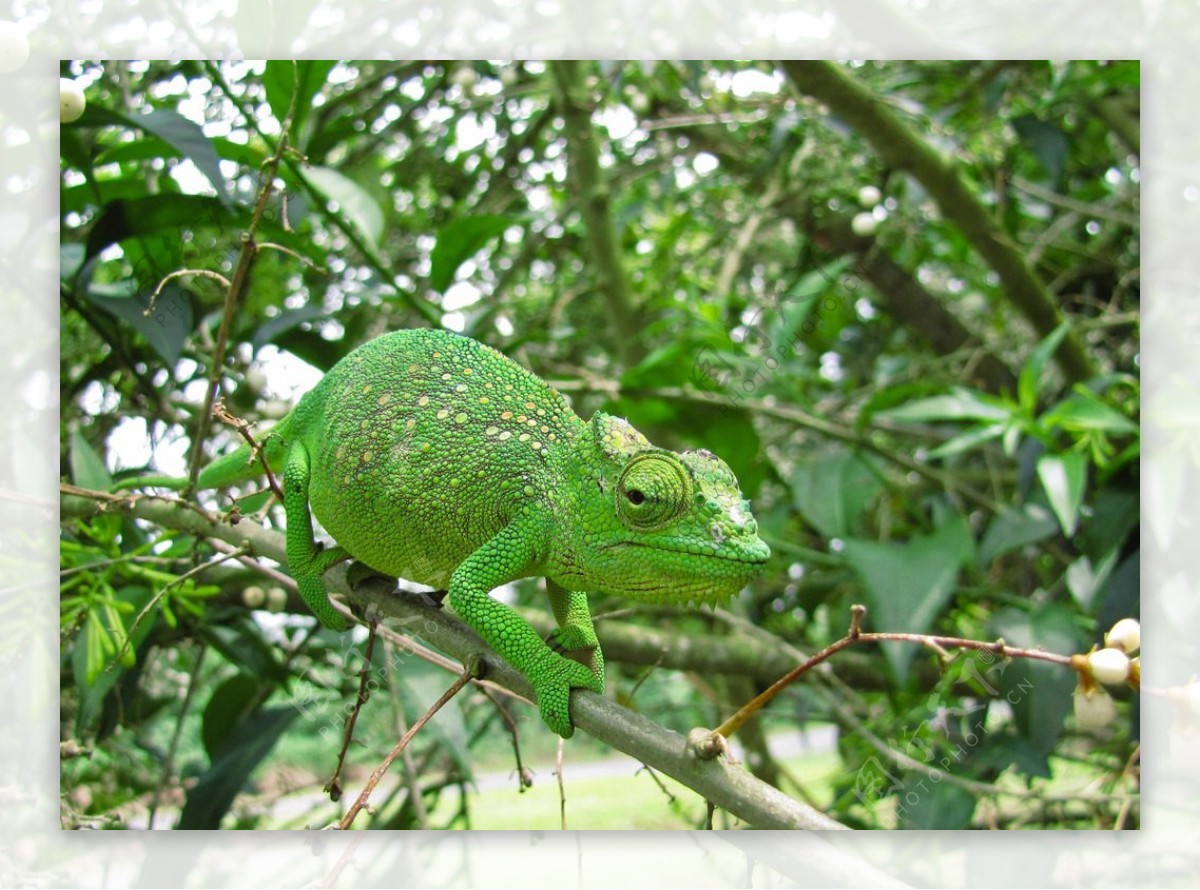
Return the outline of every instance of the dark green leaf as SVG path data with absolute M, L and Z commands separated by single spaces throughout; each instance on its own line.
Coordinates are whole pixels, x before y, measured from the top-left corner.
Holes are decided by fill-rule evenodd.
M 906 773 L 903 789 L 897 792 L 897 810 L 901 829 L 951 830 L 971 827 L 971 821 L 977 801 L 974 794 L 958 786 L 945 781 L 935 781 L 924 772 Z
M 234 229 L 249 221 L 241 213 L 235 214 L 225 209 L 217 199 L 204 196 L 172 194 L 159 194 L 135 198 L 114 200 L 107 204 L 87 234 L 87 259 L 93 258 L 107 247 L 132 237 L 163 233 L 175 236 L 181 240 L 189 233 L 203 227 Z
M 296 707 L 284 706 L 257 711 L 237 724 L 227 738 L 218 757 L 190 791 L 176 828 L 181 829 L 217 829 L 236 796 L 242 789 L 254 769 L 270 752 L 285 729 L 300 712 Z
M 257 704 L 261 702 L 264 685 L 259 679 L 244 673 L 238 673 L 221 684 L 212 694 L 204 710 L 202 720 L 202 739 L 211 763 L 215 762 L 222 752 L 234 729 L 252 713 Z
M 1055 183 L 1060 181 L 1065 167 L 1070 144 L 1067 136 L 1062 129 L 1031 114 L 1027 114 L 1016 118 L 1011 123 L 1024 145 L 1032 152 L 1048 175 L 1049 179 Z
M 1042 759 L 1042 769 L 1036 774 L 1049 775 L 1046 759 L 1061 733 L 1064 719 L 1073 708 L 1071 694 L 1076 682 L 1076 673 L 1059 665 L 1031 659 L 1015 659 L 1003 666 L 997 682 L 1000 692 L 1013 709 L 1015 720 L 1023 736 Z M 1073 610 L 1060 603 L 1048 603 L 1032 611 L 1008 607 L 997 614 L 991 624 L 992 633 L 1010 645 L 1023 648 L 1043 648 L 1047 651 L 1065 654 L 1080 651 L 1082 641 L 1074 623 Z M 999 672 L 991 672 L 987 676 L 992 679 Z
M 873 541 L 845 540 L 843 553 L 848 563 L 863 580 L 871 625 L 877 631 L 928 633 L 956 586 L 959 570 L 973 555 L 973 541 L 962 518 L 953 514 L 929 536 L 914 537 L 904 544 L 881 544 Z M 905 682 L 909 664 L 917 650 L 911 643 L 883 643 L 888 662 L 899 683 Z
M 220 168 L 216 152 L 201 127 L 171 109 L 156 109 L 140 115 L 125 115 L 108 108 L 97 107 L 89 104 L 78 123 L 87 126 L 102 126 L 111 125 L 131 129 L 139 129 L 157 137 L 194 163 L 198 170 L 210 181 L 221 204 L 229 204 L 229 186 Z
M 173 366 L 181 354 L 183 345 L 192 328 L 193 320 L 191 300 L 187 293 L 173 282 L 166 285 L 158 295 L 151 315 L 147 317 L 144 309 L 149 305 L 150 293 L 144 292 L 127 296 L 121 293 L 135 282 L 129 280 L 113 285 L 92 285 L 85 293 L 89 300 L 132 326 L 142 335 L 168 366 Z
M 430 256 L 431 267 L 430 286 L 441 293 L 452 283 L 455 274 L 461 264 L 472 256 L 491 240 L 516 223 L 512 218 L 498 215 L 481 215 L 456 220 L 440 230 Z
M 793 501 L 806 520 L 826 538 L 842 538 L 858 533 L 864 511 L 883 489 L 877 470 L 870 465 L 869 458 L 848 451 L 837 451 L 829 453 L 818 453 L 797 461 L 791 482 Z
M 248 615 L 238 617 L 234 623 L 225 625 L 206 624 L 201 629 L 206 640 L 232 664 L 247 674 L 279 684 L 287 683 L 289 674 L 279 661 L 275 648 L 264 641 L 259 630 Z
M 991 520 L 980 544 L 978 559 L 981 566 L 986 567 L 996 556 L 1022 546 L 1046 539 L 1058 532 L 1058 526 L 1053 515 L 1043 504 L 1028 503 L 1020 507 L 1004 506 Z

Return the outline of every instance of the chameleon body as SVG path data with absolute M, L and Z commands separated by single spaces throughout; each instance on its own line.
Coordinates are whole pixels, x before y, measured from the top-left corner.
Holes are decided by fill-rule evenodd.
M 626 421 L 599 412 L 585 423 L 554 388 L 495 350 L 469 338 L 437 330 L 404 330 L 381 336 L 348 353 L 266 436 L 267 462 L 283 477 L 289 569 L 309 607 L 327 627 L 342 630 L 346 624 L 328 601 L 321 575 L 333 563 L 352 557 L 380 573 L 447 590 L 451 606 L 491 647 L 531 681 L 546 725 L 565 738 L 573 733 L 568 701 L 573 687 L 604 691 L 603 658 L 588 609 L 587 590 L 663 604 L 724 601 L 761 571 L 769 552 L 728 465 L 705 450 L 677 454 L 654 447 Z M 501 584 L 543 575 L 558 626 L 553 649 L 513 609 L 489 596 Z M 246 446 L 210 464 L 198 477 L 202 489 L 253 479 L 262 470 Z M 314 541 L 312 516 L 338 544 L 322 550 Z M 587 665 L 554 650 L 583 650 Z

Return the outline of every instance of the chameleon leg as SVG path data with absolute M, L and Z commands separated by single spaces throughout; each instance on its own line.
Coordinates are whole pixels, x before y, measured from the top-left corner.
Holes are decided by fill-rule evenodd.
M 573 688 L 585 688 L 602 693 L 604 683 L 588 667 L 553 651 L 518 613 L 489 595 L 492 589 L 513 579 L 527 576 L 535 561 L 534 542 L 544 539 L 535 529 L 524 528 L 519 520 L 504 529 L 460 564 L 450 580 L 449 597 L 453 609 L 503 658 L 526 677 L 534 688 L 543 721 L 557 734 L 567 739 L 575 732 L 570 717 L 570 693 Z
M 605 680 L 603 655 L 593 625 L 585 593 L 567 590 L 547 578 L 547 589 L 552 609 L 560 628 L 554 638 L 558 646 L 565 651 L 586 650 L 589 666 L 600 682 L 602 688 Z
M 309 453 L 302 443 L 296 442 L 288 450 L 284 471 L 284 503 L 287 520 L 286 551 L 290 573 L 297 583 L 302 598 L 324 626 L 342 632 L 347 628 L 344 619 L 330 604 L 320 575 L 331 566 L 351 556 L 343 547 L 319 548 L 314 539 L 308 496 L 310 473 Z

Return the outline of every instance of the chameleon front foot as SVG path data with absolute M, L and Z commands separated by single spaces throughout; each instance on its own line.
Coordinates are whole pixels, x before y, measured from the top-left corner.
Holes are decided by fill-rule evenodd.
M 591 690 L 599 694 L 603 692 L 603 680 L 582 664 L 557 655 L 551 673 L 544 673 L 539 677 L 529 677 L 535 690 L 542 719 L 550 729 L 563 738 L 570 738 L 575 731 L 570 716 L 570 694 L 572 689 L 578 688 Z

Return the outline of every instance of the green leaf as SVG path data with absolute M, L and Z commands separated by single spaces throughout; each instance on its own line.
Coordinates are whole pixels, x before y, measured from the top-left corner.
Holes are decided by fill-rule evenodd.
M 1139 433 L 1139 425 L 1114 408 L 1103 402 L 1094 393 L 1080 386 L 1074 394 L 1041 417 L 1043 424 L 1049 428 L 1059 427 L 1074 433 L 1089 431 L 1109 433 L 1116 435 L 1126 434 L 1135 435 Z
M 910 772 L 905 775 L 904 789 L 897 791 L 899 826 L 904 829 L 949 830 L 969 828 L 977 801 L 973 793 L 944 781 L 934 783 L 926 772 Z
M 1058 526 L 1054 518 L 1044 505 L 1036 503 L 1027 503 L 1020 507 L 1003 506 L 990 522 L 980 545 L 978 558 L 980 567 L 986 567 L 996 556 L 1022 546 L 1046 539 L 1057 532 Z
M 1022 735 L 1041 759 L 1041 775 L 1049 775 L 1046 759 L 1062 731 L 1064 718 L 1072 709 L 1071 694 L 1077 679 L 1074 671 L 1044 661 L 1018 658 L 1005 665 L 997 680 L 998 691 L 1012 707 L 1015 721 Z M 1076 629 L 1073 609 L 1061 603 L 1048 603 L 1032 611 L 1008 607 L 996 615 L 991 623 L 991 632 L 1013 646 L 1066 654 L 1081 651 L 1082 642 Z M 997 672 L 990 672 L 986 675 L 990 678 Z
M 956 387 L 949 394 L 922 399 L 880 412 L 876 415 L 888 419 L 915 422 L 925 422 L 975 420 L 1000 422 L 1007 421 L 1012 415 L 1012 405 L 1004 400 L 972 390 Z
M 213 187 L 221 204 L 230 204 L 229 186 L 221 170 L 217 153 L 201 127 L 171 109 L 156 109 L 141 115 L 125 115 L 108 108 L 88 105 L 77 124 L 87 126 L 116 126 L 129 129 L 138 129 L 157 137 L 193 163 L 201 174 L 205 176 Z
M 246 719 L 239 721 L 221 748 L 221 753 L 190 791 L 176 828 L 181 829 L 218 829 L 223 817 L 255 768 L 270 752 L 285 729 L 300 712 L 296 707 L 287 706 L 259 710 Z
M 1057 183 L 1061 180 L 1066 163 L 1070 144 L 1067 134 L 1059 127 L 1032 114 L 1024 114 L 1012 120 L 1012 126 L 1021 140 L 1037 159 L 1052 182 Z
M 264 641 L 258 628 L 248 615 L 239 615 L 232 623 L 224 625 L 204 624 L 200 629 L 206 641 L 231 663 L 244 673 L 280 684 L 286 683 L 290 676 L 278 659 L 277 650 Z
M 313 98 L 320 92 L 336 62 L 332 60 L 272 60 L 267 62 L 263 76 L 263 82 L 268 102 L 277 121 L 282 125 L 291 104 L 294 91 L 296 95 L 295 109 L 290 131 L 293 142 L 302 147 L 298 137 L 313 105 Z
M 791 481 L 793 502 L 804 518 L 826 538 L 840 538 L 855 534 L 859 529 L 861 517 L 868 506 L 883 489 L 878 473 L 865 457 L 847 450 L 803 458 L 797 462 Z
M 107 247 L 133 237 L 155 234 L 162 232 L 177 235 L 180 239 L 201 227 L 224 227 L 235 228 L 248 221 L 244 213 L 227 211 L 217 199 L 205 196 L 174 194 L 158 194 L 134 198 L 114 200 L 106 204 L 88 233 L 86 258 L 90 260 Z
M 914 633 L 928 633 L 955 589 L 959 570 L 973 555 L 973 541 L 963 519 L 954 514 L 930 535 L 911 538 L 906 544 L 882 544 L 872 541 L 846 539 L 843 552 L 848 563 L 863 581 L 872 627 L 878 631 L 896 631 Z M 911 643 L 883 643 L 884 654 L 899 683 L 905 682 L 909 665 L 918 648 Z
M 80 431 L 76 428 L 71 434 L 70 464 L 73 482 L 80 487 L 100 491 L 108 491 L 112 484 L 112 478 L 99 454 L 94 450 Z
M 498 215 L 480 215 L 460 219 L 447 225 L 440 230 L 430 256 L 431 265 L 430 286 L 441 293 L 452 283 L 455 274 L 461 264 L 480 250 L 492 239 L 500 235 L 507 229 L 518 223 L 510 217 Z
M 931 451 L 928 455 L 930 459 L 939 459 L 965 452 L 973 449 L 986 442 L 999 437 L 1009 428 L 1006 424 L 995 423 L 969 430 L 947 441 Z
M 377 246 L 383 232 L 384 220 L 383 212 L 373 196 L 355 182 L 336 170 L 326 167 L 312 167 L 305 170 L 305 175 L 310 183 L 327 198 L 337 204 L 338 210 L 373 246 Z
M 1086 485 L 1086 458 L 1076 451 L 1062 454 L 1044 454 L 1037 461 L 1037 472 L 1050 504 L 1065 535 L 1070 536 L 1074 534 Z
M 251 714 L 256 703 L 260 701 L 264 685 L 259 679 L 248 674 L 239 672 L 214 690 L 203 712 L 201 734 L 204 746 L 211 762 L 215 762 L 222 752 L 237 725 Z
M 1044 368 L 1070 329 L 1069 323 L 1064 321 L 1036 347 L 1022 368 L 1018 382 L 1018 400 L 1021 410 L 1031 418 L 1035 413 L 1039 388 Z
M 173 282 L 167 284 L 158 295 L 151 316 L 146 316 L 145 307 L 149 305 L 150 292 L 131 293 L 137 282 L 126 280 L 109 285 L 93 285 L 84 292 L 89 300 L 130 325 L 141 334 L 167 365 L 173 366 L 181 354 L 184 343 L 192 328 L 193 318 L 191 299 L 183 289 Z

